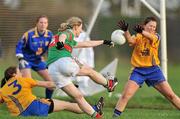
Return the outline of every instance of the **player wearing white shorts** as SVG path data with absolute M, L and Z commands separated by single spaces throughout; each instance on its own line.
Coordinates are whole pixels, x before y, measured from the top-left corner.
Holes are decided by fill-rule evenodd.
M 72 50 L 72 48 L 82 48 L 99 46 L 100 45 L 105 44 L 109 46 L 113 46 L 113 42 L 109 40 L 88 41 L 82 42 L 76 42 L 73 37 L 78 37 L 79 35 L 82 31 L 82 20 L 77 17 L 73 17 L 69 19 L 68 18 L 67 22 L 60 25 L 59 33 L 58 34 L 54 36 L 54 39 L 50 45 L 49 51 L 48 54 L 48 62 L 47 60 L 49 74 L 55 82 L 58 88 L 60 88 L 70 96 L 75 99 L 75 100 L 78 104 L 82 110 L 93 117 L 98 117 L 98 115 L 95 110 L 96 110 L 96 107 L 92 108 L 86 101 L 83 96 L 80 92 L 74 85 L 71 80 L 71 77 L 76 75 L 81 76 L 88 76 L 94 81 L 97 83 L 102 85 L 108 89 L 108 91 L 113 91 L 115 87 L 117 84 L 117 80 L 114 80 L 114 77 L 110 77 L 108 81 L 103 75 L 102 77 L 102 75 L 91 68 L 84 65 L 78 62 L 78 60 L 73 59 L 71 54 Z

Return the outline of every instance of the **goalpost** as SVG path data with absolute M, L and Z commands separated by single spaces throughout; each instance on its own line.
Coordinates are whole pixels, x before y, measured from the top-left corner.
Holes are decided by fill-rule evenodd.
M 166 7 L 165 0 L 160 0 L 160 13 L 159 13 L 145 0 L 140 0 L 150 11 L 160 19 L 160 26 L 161 40 L 162 38 L 161 43 L 161 56 L 162 70 L 164 74 L 166 79 L 168 79 L 167 68 L 167 43 L 166 28 Z
M 162 38 L 161 43 L 161 64 L 162 70 L 164 74 L 166 79 L 168 79 L 167 68 L 167 44 L 166 27 L 166 4 L 165 0 L 160 0 L 160 13 L 153 8 L 146 0 L 140 0 L 141 2 L 142 3 L 156 16 L 160 19 L 160 30 L 161 40 Z M 95 22 L 100 11 L 100 9 L 102 5 L 104 0 L 100 0 L 100 2 L 99 2 L 95 11 L 93 15 L 87 30 L 87 35 L 89 36 L 95 23 Z

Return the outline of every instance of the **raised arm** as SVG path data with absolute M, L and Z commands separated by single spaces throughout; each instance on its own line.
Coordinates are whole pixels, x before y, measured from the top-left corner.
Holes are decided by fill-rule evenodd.
M 141 27 L 143 26 L 138 24 L 134 26 L 133 30 L 138 33 L 140 33 L 144 36 L 148 38 L 149 40 L 153 41 L 155 38 L 155 36 L 157 40 L 158 38 L 158 36 L 149 32 L 145 31 L 143 27 Z
M 129 24 L 124 21 L 125 20 L 121 20 L 119 21 L 117 26 L 122 30 L 124 31 L 124 35 L 130 46 L 134 45 L 135 44 L 135 40 L 134 39 L 131 35 L 128 29 Z

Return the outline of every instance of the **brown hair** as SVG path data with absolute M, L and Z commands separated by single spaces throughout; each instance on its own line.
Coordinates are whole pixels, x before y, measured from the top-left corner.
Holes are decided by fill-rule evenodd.
M 46 18 L 48 21 L 48 17 L 45 15 L 41 15 L 36 18 L 36 23 L 38 23 L 41 18 Z
M 4 73 L 4 77 L 1 81 L 1 87 L 3 87 L 8 80 L 13 77 L 13 74 L 17 73 L 17 67 L 15 66 L 11 66 L 7 68 Z
M 145 25 L 151 21 L 157 22 L 157 19 L 156 18 L 152 16 L 153 17 L 148 17 L 145 19 L 143 24 Z

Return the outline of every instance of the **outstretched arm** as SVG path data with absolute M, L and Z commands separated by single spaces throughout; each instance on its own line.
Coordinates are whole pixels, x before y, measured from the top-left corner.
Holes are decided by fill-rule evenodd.
M 79 43 L 75 46 L 73 47 L 76 48 L 81 48 L 94 47 L 104 44 L 102 43 L 105 41 L 101 40 L 96 40 L 94 41 L 89 41 L 77 42 Z
M 110 47 L 114 47 L 114 43 L 110 40 L 93 40 L 95 41 L 90 41 L 78 42 L 76 46 L 73 47 L 76 48 L 81 48 L 94 47 L 104 44 Z
M 48 88 L 55 88 L 56 87 L 54 83 L 55 82 L 49 81 L 37 81 L 37 85 L 36 86 Z

